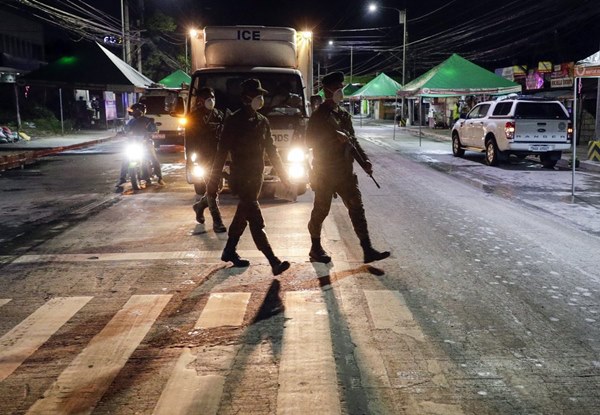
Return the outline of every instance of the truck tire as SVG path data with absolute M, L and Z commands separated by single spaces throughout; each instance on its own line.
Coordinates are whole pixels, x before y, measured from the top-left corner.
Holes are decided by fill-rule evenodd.
M 557 163 L 558 159 L 560 159 L 561 154 L 562 153 L 558 152 L 558 155 L 554 153 L 549 153 L 541 154 L 540 156 L 540 160 L 544 168 L 553 169 Z
M 305 183 L 300 183 L 302 184 L 298 184 L 297 195 L 299 196 L 305 194 L 307 190 L 307 184 Z
M 452 148 L 453 156 L 456 157 L 463 157 L 465 152 L 461 145 L 458 133 L 454 133 L 452 137 Z
M 275 197 L 276 185 L 275 183 L 264 183 L 261 189 L 260 193 L 259 198 L 264 199 L 272 199 Z
M 500 153 L 494 138 L 488 138 L 485 142 L 485 160 L 487 165 L 492 166 L 498 166 L 500 158 Z

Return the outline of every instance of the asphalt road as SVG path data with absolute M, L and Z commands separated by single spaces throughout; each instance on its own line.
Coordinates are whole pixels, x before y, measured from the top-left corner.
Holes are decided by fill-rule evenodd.
M 599 178 L 591 174 L 580 179 L 581 197 L 568 201 L 568 171 L 544 171 L 535 160 L 518 161 L 499 169 L 489 169 L 475 153 L 462 160 L 451 157 L 449 145 L 400 135 L 393 141 L 389 127 L 359 129 L 366 150 L 373 160 L 380 190 L 362 172 L 359 176 L 374 246 L 392 251 L 391 258 L 369 266 L 362 265 L 360 249 L 344 207 L 337 199 L 323 229 L 324 246 L 333 254 L 333 266 L 309 263 L 307 257 L 310 241 L 306 227 L 313 197 L 309 191 L 295 203 L 262 200 L 267 232 L 277 255 L 292 262 L 292 268 L 277 279 L 247 233 L 241 240 L 239 253 L 253 262 L 249 268 L 230 269 L 218 259 L 227 236 L 195 223 L 191 205 L 195 198 L 191 187 L 185 183 L 181 153 L 161 153 L 167 187 L 154 186 L 139 192 L 114 193 L 119 164 L 118 141 L 50 158 L 24 170 L 3 173 L 0 179 L 0 240 L 0 407 L 3 413 L 84 413 L 107 414 L 153 413 L 284 414 L 597 414 L 600 407 L 600 286 L 597 194 Z M 232 219 L 236 199 L 222 194 L 222 210 L 226 225 Z

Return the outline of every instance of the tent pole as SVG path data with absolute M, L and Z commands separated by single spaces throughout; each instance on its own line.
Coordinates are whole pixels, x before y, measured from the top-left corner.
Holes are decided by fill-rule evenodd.
M 576 77 L 574 84 L 574 91 L 573 95 L 574 99 L 573 104 L 573 126 L 572 149 L 572 161 L 571 159 L 572 167 L 572 178 L 571 193 L 572 199 L 575 195 L 575 176 L 576 162 L 577 158 L 576 155 L 577 121 L 577 93 L 578 83 L 582 79 Z
M 423 119 L 422 106 L 422 96 L 419 96 L 419 145 L 421 148 L 421 139 L 422 135 L 421 128 Z
M 59 97 L 60 109 L 61 127 L 62 135 L 64 135 L 64 124 L 63 107 L 62 92 L 62 88 L 59 88 Z
M 395 142 L 396 136 L 396 116 L 398 99 L 396 93 L 395 100 L 394 110 L 393 117 L 393 139 Z
M 15 99 L 16 106 L 17 126 L 17 134 L 20 139 L 21 121 L 20 111 L 19 104 L 19 95 L 18 86 L 16 82 L 14 83 Z

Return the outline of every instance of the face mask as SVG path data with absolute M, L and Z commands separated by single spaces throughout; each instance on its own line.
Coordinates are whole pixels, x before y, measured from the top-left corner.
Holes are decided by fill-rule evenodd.
M 342 89 L 338 89 L 333 92 L 332 100 L 337 104 L 338 104 L 342 101 L 344 97 L 343 90 Z
M 215 106 L 215 98 L 208 98 L 204 100 L 204 105 L 207 110 L 212 110 Z
M 256 111 L 260 109 L 264 106 L 264 98 L 262 95 L 258 95 L 252 99 L 251 104 L 252 109 Z

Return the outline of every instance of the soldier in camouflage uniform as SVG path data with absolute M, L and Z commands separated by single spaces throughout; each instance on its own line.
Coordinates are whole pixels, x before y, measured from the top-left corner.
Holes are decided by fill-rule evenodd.
M 353 170 L 354 158 L 358 161 L 367 174 L 371 175 L 373 171 L 372 164 L 356 139 L 350 114 L 338 105 L 344 97 L 342 92 L 344 76 L 342 72 L 334 72 L 325 76 L 322 81 L 325 100 L 310 117 L 307 132 L 307 145 L 313 149 L 313 163 L 311 175 L 311 187 L 315 193 L 314 204 L 308 227 L 312 242 L 309 257 L 312 261 L 326 263 L 331 262 L 331 256 L 323 249 L 320 239 L 323 221 L 329 213 L 333 196 L 339 195 L 347 209 L 354 229 L 359 239 L 364 255 L 364 264 L 390 257 L 388 251 L 380 252 L 372 247 L 357 177 Z
M 280 274 L 290 267 L 290 263 L 276 258 L 264 231 L 265 224 L 258 200 L 263 181 L 264 155 L 265 151 L 284 184 L 290 185 L 273 140 L 268 119 L 257 112 L 264 104 L 263 94 L 268 92 L 262 88 L 259 79 L 248 79 L 241 83 L 243 106 L 226 120 L 213 167 L 213 171 L 209 185 L 209 192 L 217 190 L 218 182 L 215 178 L 223 168 L 227 155 L 231 155 L 230 175 L 229 182 L 232 193 L 237 194 L 239 198 L 237 209 L 229 229 L 227 242 L 221 257 L 223 261 L 232 262 L 235 267 L 247 267 L 250 261 L 240 258 L 236 251 L 237 244 L 247 225 L 249 225 L 251 234 L 256 246 L 268 259 L 274 275 Z
M 195 152 L 199 158 L 201 164 L 207 173 L 210 173 L 215 156 L 217 152 L 218 145 L 224 122 L 224 117 L 222 112 L 215 108 L 215 96 L 212 88 L 204 87 L 199 90 L 197 94 L 197 105 L 195 110 L 190 114 L 188 124 L 186 128 L 186 150 L 188 153 Z M 192 206 L 196 214 L 196 220 L 201 224 L 205 222 L 204 211 L 207 207 L 213 219 L 213 230 L 218 233 L 226 232 L 226 227 L 224 226 L 218 204 L 218 190 L 213 193 L 206 192 L 199 201 Z

